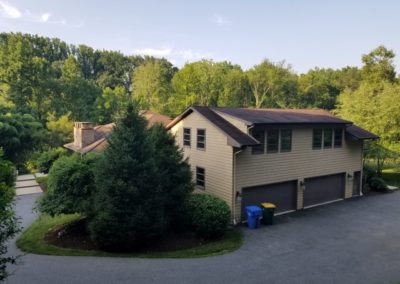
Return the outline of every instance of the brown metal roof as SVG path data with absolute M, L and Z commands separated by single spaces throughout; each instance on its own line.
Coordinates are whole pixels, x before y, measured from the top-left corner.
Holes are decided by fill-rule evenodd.
M 379 139 L 379 136 L 376 135 L 370 132 L 355 125 L 352 125 L 346 128 L 346 133 L 348 136 L 349 134 L 351 138 L 358 140 L 372 139 L 374 140 Z
M 258 141 L 249 135 L 243 132 L 230 123 L 215 112 L 211 108 L 207 107 L 199 106 L 194 106 L 185 110 L 182 114 L 177 117 L 169 124 L 168 123 L 167 129 L 171 128 L 191 113 L 195 111 L 207 119 L 226 135 L 228 140 L 228 144 L 234 147 L 239 148 L 246 146 L 252 146 L 259 145 Z
M 213 108 L 213 110 L 227 114 L 243 121 L 248 125 L 261 124 L 333 124 L 351 124 L 351 122 L 339 118 L 326 111 L 317 109 L 267 109 L 245 108 Z

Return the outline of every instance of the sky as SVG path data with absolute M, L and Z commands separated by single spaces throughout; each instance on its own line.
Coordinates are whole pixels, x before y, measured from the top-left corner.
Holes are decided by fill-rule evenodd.
M 313 0 L 264 0 L 257 1 L 215 0 L 187 1 L 169 0 L 122 1 L 98 0 L 34 0 L 0 0 L 0 32 L 23 32 L 58 38 L 73 44 L 85 44 L 98 49 L 118 50 L 128 55 L 137 54 L 164 57 L 180 68 L 185 63 L 202 59 L 227 60 L 248 69 L 266 59 L 276 62 L 284 60 L 298 73 L 303 73 L 314 67 L 327 68 L 341 68 L 347 66 L 361 66 L 361 56 L 382 44 L 399 55 L 394 62 L 398 71 L 400 64 L 400 1 L 342 0 L 331 1 Z

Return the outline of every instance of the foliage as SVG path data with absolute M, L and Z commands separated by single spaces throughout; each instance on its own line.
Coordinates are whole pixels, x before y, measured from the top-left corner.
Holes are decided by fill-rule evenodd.
M 15 179 L 15 169 L 11 163 L 11 162 L 4 160 L 2 156 L 3 154 L 0 147 L 0 281 L 4 280 L 8 275 L 8 273 L 6 269 L 8 264 L 15 263 L 16 257 L 6 256 L 7 250 L 6 242 L 11 238 L 19 231 L 18 220 L 14 213 L 13 208 L 13 199 L 15 195 L 14 185 Z
M 200 236 L 206 238 L 217 238 L 222 236 L 227 230 L 230 220 L 230 210 L 226 202 L 219 198 L 208 194 L 192 194 L 185 204 L 185 213 L 189 226 Z
M 36 167 L 39 172 L 48 173 L 50 169 L 54 162 L 62 156 L 63 156 L 67 155 L 67 151 L 65 149 L 61 148 L 53 148 L 41 153 L 36 162 Z
M 387 186 L 385 181 L 380 177 L 379 176 L 377 171 L 376 168 L 372 167 L 373 166 L 364 165 L 363 170 L 363 186 L 368 185 L 370 189 L 378 191 L 383 191 L 387 189 Z
M 131 98 L 123 86 L 118 86 L 113 89 L 106 87 L 102 92 L 101 96 L 97 97 L 96 102 L 96 110 L 99 123 L 110 123 L 115 121 L 121 116 L 123 111 L 131 100 Z
M 135 99 L 141 108 L 142 109 L 150 110 L 162 113 L 168 112 L 168 107 L 167 103 L 172 92 L 171 81 L 176 70 L 169 61 L 164 60 L 156 60 L 147 62 L 136 69 L 133 75 L 133 94 Z
M 73 131 L 74 123 L 71 119 L 71 112 L 64 114 L 57 118 L 54 111 L 47 114 L 47 122 L 46 124 L 47 128 L 50 132 L 50 139 L 49 144 L 53 146 L 58 146 L 68 142 L 73 139 Z
M 109 249 L 121 249 L 148 242 L 161 235 L 166 227 L 165 202 L 154 157 L 154 149 L 152 144 L 148 143 L 147 137 L 146 122 L 138 113 L 137 109 L 129 104 L 126 116 L 117 122 L 115 129 L 108 139 L 109 144 L 97 166 L 96 173 L 96 193 L 94 197 L 94 211 L 89 216 L 89 227 L 92 239 L 102 247 Z
M 264 60 L 263 62 L 251 68 L 247 73 L 247 74 L 255 103 L 255 107 L 259 108 L 262 107 L 284 107 L 290 105 L 295 100 L 297 80 L 296 76 L 291 69 L 291 67 L 283 62 L 273 63 L 268 60 Z
M 4 151 L 4 157 L 12 161 L 18 166 L 22 165 L 28 155 L 35 150 L 41 150 L 41 146 L 48 139 L 48 132 L 43 127 L 41 123 L 36 120 L 29 114 L 17 114 L 8 113 L 4 114 L 0 114 L 0 147 L 2 147 Z
M 187 160 L 184 160 L 182 151 L 181 151 L 176 143 L 175 138 L 160 124 L 155 124 L 151 129 L 148 137 L 149 143 L 153 144 L 155 149 L 157 150 L 157 156 L 155 160 L 155 165 L 158 170 L 159 179 L 162 182 L 161 187 L 162 192 L 161 193 L 165 199 L 165 215 L 168 223 L 179 219 L 180 209 L 190 194 L 193 188 L 192 183 L 192 175 L 190 167 Z
M 364 80 L 370 83 L 375 84 L 380 84 L 381 82 L 385 82 L 394 83 L 396 80 L 396 74 L 395 67 L 393 63 L 393 60 L 395 56 L 394 52 L 381 45 L 369 53 L 362 56 L 362 61 L 364 65 L 362 69 L 362 72 Z
M 94 177 L 93 168 L 98 158 L 96 154 L 91 155 L 81 156 L 77 154 L 70 156 L 63 156 L 55 161 L 49 172 L 47 184 L 47 191 L 38 202 L 38 209 L 42 212 L 47 213 L 52 216 L 61 214 L 82 213 L 84 214 L 90 210 L 91 200 L 91 195 L 94 190 Z

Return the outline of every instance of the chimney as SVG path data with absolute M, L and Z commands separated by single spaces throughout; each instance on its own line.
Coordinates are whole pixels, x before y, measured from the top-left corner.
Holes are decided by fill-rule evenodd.
M 79 149 L 81 149 L 95 141 L 94 134 L 94 128 L 92 123 L 90 122 L 75 122 L 74 131 L 74 146 L 78 148 Z

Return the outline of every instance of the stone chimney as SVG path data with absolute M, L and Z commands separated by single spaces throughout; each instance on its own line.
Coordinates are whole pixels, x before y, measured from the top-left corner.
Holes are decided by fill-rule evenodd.
M 93 124 L 90 122 L 75 122 L 74 131 L 74 146 L 78 148 L 79 149 L 81 149 L 95 141 Z

